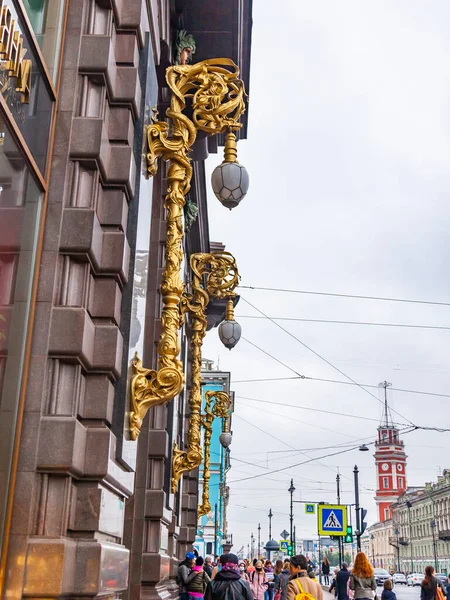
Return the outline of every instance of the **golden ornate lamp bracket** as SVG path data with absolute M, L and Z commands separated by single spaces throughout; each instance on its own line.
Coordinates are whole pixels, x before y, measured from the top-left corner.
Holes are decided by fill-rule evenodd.
M 198 253 L 191 256 L 190 264 L 192 271 L 192 294 L 184 294 L 182 300 L 182 310 L 189 313 L 190 319 L 192 362 L 191 372 L 192 378 L 189 400 L 190 413 L 189 418 L 189 429 L 187 433 L 187 451 L 181 450 L 174 444 L 172 468 L 172 492 L 175 493 L 182 473 L 196 468 L 202 463 L 201 434 L 202 414 L 201 372 L 202 362 L 201 350 L 207 327 L 206 310 L 210 298 L 231 298 L 235 296 L 234 290 L 238 284 L 240 278 L 234 257 L 229 252 L 215 252 L 213 253 Z
M 231 401 L 229 396 L 226 392 L 216 391 L 207 391 L 205 394 L 205 412 L 202 416 L 202 424 L 205 430 L 204 439 L 203 478 L 202 504 L 198 508 L 198 518 L 207 515 L 211 510 L 209 498 L 210 464 L 210 449 L 213 426 L 213 422 L 215 418 L 220 418 L 224 419 L 223 429 L 224 433 L 228 431 L 228 418 L 231 407 Z M 215 397 L 215 403 L 211 409 L 211 400 Z
M 161 336 L 158 346 L 158 370 L 146 369 L 137 355 L 132 361 L 130 424 L 130 435 L 133 440 L 137 439 L 144 418 L 149 408 L 169 402 L 182 390 L 184 385 L 183 366 L 179 359 L 180 349 L 179 331 L 186 311 L 180 306 L 189 296 L 184 297 L 184 284 L 181 280 L 183 227 L 183 210 L 192 177 L 192 168 L 188 156 L 198 130 L 213 134 L 236 131 L 242 126 L 239 119 L 245 109 L 243 83 L 239 77 L 239 69 L 230 59 L 220 58 L 200 62 L 193 65 L 181 65 L 169 67 L 166 72 L 166 80 L 172 93 L 170 105 L 165 116 L 171 120 L 172 126 L 170 130 L 167 121 L 156 121 L 156 114 L 152 122 L 146 129 L 148 152 L 146 157 L 149 177 L 157 173 L 157 159 L 161 158 L 169 163 L 167 177 L 168 190 L 165 201 L 167 231 L 165 254 L 165 266 L 161 281 L 162 314 Z M 183 112 L 188 97 L 192 97 L 192 115 L 189 119 Z M 233 139 L 229 138 L 228 146 L 232 145 Z

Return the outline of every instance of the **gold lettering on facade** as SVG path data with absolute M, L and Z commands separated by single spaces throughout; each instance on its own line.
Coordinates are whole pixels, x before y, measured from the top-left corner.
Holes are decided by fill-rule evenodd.
M 24 104 L 28 104 L 30 97 L 31 71 L 31 59 L 24 59 L 27 50 L 23 48 L 23 39 L 21 33 L 16 27 L 10 8 L 4 4 L 3 0 L 0 0 L 0 92 L 5 93 L 8 97 L 15 92 L 20 95 L 19 101 Z M 15 88 L 10 79 L 15 77 L 17 81 Z

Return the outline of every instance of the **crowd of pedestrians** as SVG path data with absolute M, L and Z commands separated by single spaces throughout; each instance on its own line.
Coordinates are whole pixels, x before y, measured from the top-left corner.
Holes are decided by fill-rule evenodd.
M 177 582 L 179 586 L 180 600 L 323 600 L 322 587 L 317 580 L 311 564 L 305 556 L 297 555 L 285 561 L 277 560 L 274 565 L 270 560 L 263 561 L 255 559 L 252 563 L 245 559 L 239 560 L 237 556 L 231 553 L 225 554 L 213 561 L 211 557 L 203 558 L 189 551 L 178 569 Z M 330 565 L 326 557 L 321 566 L 321 571 L 325 585 L 337 600 L 379 600 L 377 596 L 377 585 L 372 565 L 364 553 L 358 552 L 351 569 L 345 561 L 340 568 L 336 567 L 330 584 Z M 450 600 L 450 584 L 445 588 L 434 575 L 434 567 L 428 566 L 425 570 L 425 575 L 421 585 L 421 600 Z M 391 580 L 385 580 L 381 600 L 397 600 Z

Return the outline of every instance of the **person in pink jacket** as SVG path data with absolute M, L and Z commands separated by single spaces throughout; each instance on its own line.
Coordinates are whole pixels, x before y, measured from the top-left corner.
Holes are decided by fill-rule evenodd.
M 249 574 L 250 580 L 250 586 L 255 600 L 264 600 L 265 594 L 268 584 L 266 575 L 263 569 L 263 565 L 261 561 L 257 561 L 255 566 L 255 570 Z

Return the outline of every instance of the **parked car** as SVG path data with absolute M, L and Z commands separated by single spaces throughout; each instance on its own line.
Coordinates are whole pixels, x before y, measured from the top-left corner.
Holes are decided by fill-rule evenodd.
M 394 584 L 398 584 L 407 585 L 407 581 L 406 576 L 402 573 L 394 573 L 392 577 L 393 581 Z
M 449 579 L 447 575 L 440 573 L 436 573 L 435 576 L 444 586 L 448 585 L 449 581 Z
M 421 573 L 412 573 L 408 575 L 407 580 L 407 585 L 410 586 L 420 586 L 425 576 Z
M 380 568 L 375 568 L 374 571 L 374 576 L 376 580 L 377 585 L 379 586 L 383 586 L 384 582 L 384 581 L 392 579 L 392 577 L 387 570 Z

